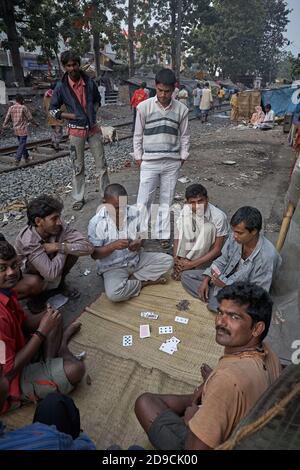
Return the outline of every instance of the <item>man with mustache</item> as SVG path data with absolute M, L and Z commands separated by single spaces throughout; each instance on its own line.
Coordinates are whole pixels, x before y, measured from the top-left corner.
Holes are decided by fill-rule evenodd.
M 73 323 L 63 331 L 62 317 L 58 311 L 48 306 L 46 312 L 33 316 L 25 313 L 18 302 L 14 288 L 18 282 L 20 267 L 16 251 L 7 241 L 0 241 L 0 341 L 5 344 L 5 353 L 1 360 L 3 367 L 4 374 L 9 383 L 9 389 L 5 400 L 0 410 L 0 414 L 19 406 L 24 402 L 35 401 L 43 398 L 51 392 L 56 391 L 63 393 L 69 393 L 82 378 L 85 372 L 85 366 L 69 350 L 68 343 L 72 336 L 79 331 L 81 324 L 77 322 Z M 36 359 L 39 354 L 40 360 Z
M 278 378 L 281 368 L 277 357 L 263 340 L 268 333 L 272 314 L 272 301 L 268 293 L 262 288 L 250 283 L 238 282 L 224 288 L 217 295 L 219 306 L 215 321 L 216 329 L 216 342 L 224 347 L 224 354 L 213 371 L 206 364 L 201 367 L 203 382 L 193 393 L 185 395 L 162 395 L 145 393 L 138 398 L 135 405 L 135 413 L 140 423 L 148 435 L 150 442 L 158 450 L 207 450 L 214 449 L 227 440 L 237 425 L 271 384 Z

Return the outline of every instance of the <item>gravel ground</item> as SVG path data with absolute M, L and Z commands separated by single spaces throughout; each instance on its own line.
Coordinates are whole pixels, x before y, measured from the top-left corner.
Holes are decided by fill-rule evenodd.
M 72 179 L 72 175 L 69 158 L 64 157 L 47 163 L 26 168 L 21 168 L 10 173 L 0 175 L 0 208 L 4 208 L 6 205 L 18 200 L 26 200 L 36 196 L 42 193 L 53 193 L 61 195 L 65 194 L 71 191 L 70 186 Z M 133 152 L 132 139 L 122 140 L 119 144 L 105 145 L 105 153 L 109 172 L 114 173 L 119 171 L 125 167 L 129 167 L 134 164 L 131 154 Z M 191 145 L 199 143 L 199 139 L 206 137 L 229 126 L 228 119 L 223 119 L 216 117 L 212 117 L 211 122 L 207 125 L 199 126 L 199 122 L 191 121 Z M 86 152 L 86 182 L 93 182 L 95 172 L 93 159 L 90 152 Z

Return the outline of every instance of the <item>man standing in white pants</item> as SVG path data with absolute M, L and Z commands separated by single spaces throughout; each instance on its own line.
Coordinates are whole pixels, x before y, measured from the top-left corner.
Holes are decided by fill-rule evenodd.
M 140 183 L 137 201 L 138 207 L 145 210 L 145 230 L 147 228 L 152 203 L 153 203 L 157 186 L 160 185 L 159 210 L 157 216 L 154 236 L 160 240 L 164 248 L 168 248 L 170 235 L 170 207 L 172 203 L 179 171 L 189 154 L 188 109 L 185 105 L 171 98 L 174 90 L 176 81 L 174 72 L 169 69 L 161 69 L 155 77 L 156 89 L 156 96 L 140 103 L 137 107 L 137 112 L 134 139 L 134 154 L 135 160 L 140 169 Z

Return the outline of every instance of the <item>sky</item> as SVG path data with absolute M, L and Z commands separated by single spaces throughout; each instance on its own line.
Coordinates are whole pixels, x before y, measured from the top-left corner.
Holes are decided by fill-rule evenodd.
M 287 0 L 288 8 L 294 10 L 289 16 L 290 22 L 287 26 L 287 32 L 286 36 L 293 44 L 287 47 L 286 46 L 286 50 L 290 50 L 296 57 L 300 52 L 300 36 L 299 32 L 300 28 L 300 0 Z

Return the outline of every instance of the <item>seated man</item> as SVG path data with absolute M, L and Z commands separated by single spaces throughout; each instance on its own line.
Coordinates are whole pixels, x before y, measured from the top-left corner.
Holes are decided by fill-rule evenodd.
M 27 316 L 18 302 L 14 288 L 18 281 L 20 268 L 15 248 L 7 242 L 3 240 L 0 244 L 0 339 L 5 345 L 5 362 L 3 366 L 4 374 L 9 382 L 8 394 L 0 412 L 5 412 L 20 405 L 24 402 L 33 401 L 43 398 L 49 393 L 58 390 L 63 393 L 69 393 L 82 378 L 85 372 L 84 364 L 77 359 L 68 348 L 69 339 L 80 329 L 81 324 L 77 322 L 72 324 L 63 332 L 61 313 L 48 306 L 46 312 L 33 316 Z M 33 362 L 38 353 L 42 356 L 40 362 Z
M 5 450 L 95 450 L 95 445 L 87 435 L 80 430 L 80 418 L 79 411 L 70 397 L 54 391 L 38 404 L 33 420 L 33 423 L 9 432 L 5 432 L 5 429 L 0 420 L 0 451 Z M 3 370 L 0 364 L 0 410 L 6 398 L 9 387 L 7 378 L 3 374 Z
M 61 216 L 63 206 L 62 202 L 48 195 L 42 195 L 30 201 L 27 208 L 28 225 L 19 233 L 16 239 L 15 246 L 17 252 L 25 261 L 25 265 L 24 274 L 17 284 L 16 290 L 20 298 L 26 297 L 32 295 L 33 286 L 36 286 L 34 294 L 47 290 L 58 288 L 66 295 L 74 298 L 80 296 L 77 290 L 68 288 L 65 284 L 65 277 L 78 260 L 79 256 L 91 255 L 93 251 L 93 247 L 81 233 L 65 224 Z
M 216 342 L 224 347 L 224 354 L 213 371 L 206 365 L 202 365 L 201 370 L 203 382 L 191 395 L 162 395 L 146 393 L 137 398 L 135 412 L 140 423 L 148 435 L 150 442 L 158 450 L 207 450 L 216 448 L 230 436 L 238 424 L 272 383 L 278 378 L 281 370 L 278 358 L 263 341 L 268 332 L 272 314 L 272 300 L 265 290 L 253 284 L 240 282 L 224 288 L 218 294 L 219 309 L 215 319 L 216 331 Z
M 173 258 L 169 255 L 161 253 L 145 252 L 141 251 L 143 242 L 140 232 L 140 215 L 136 207 L 127 205 L 127 193 L 124 187 L 118 184 L 112 184 L 106 187 L 103 200 L 104 204 L 90 222 L 88 230 L 89 240 L 95 247 L 92 257 L 97 260 L 98 273 L 103 275 L 105 291 L 108 298 L 114 302 L 119 302 L 130 298 L 139 295 L 141 288 L 150 284 L 166 284 L 166 278 L 162 277 L 173 266 Z
M 206 188 L 200 184 L 192 184 L 186 190 L 185 197 L 187 202 L 180 214 L 177 223 L 177 235 L 178 239 L 174 238 L 174 279 L 179 280 L 183 271 L 204 267 L 221 254 L 222 247 L 229 232 L 229 226 L 226 214 L 209 202 Z
M 224 245 L 221 256 L 215 260 L 211 266 L 205 270 L 201 270 L 185 271 L 181 277 L 181 281 L 184 288 L 192 295 L 208 303 L 208 309 L 214 312 L 217 311 L 216 293 L 223 287 L 237 281 L 252 282 L 264 288 L 269 291 L 275 274 L 281 263 L 281 257 L 271 242 L 260 233 L 262 226 L 262 217 L 258 209 L 249 206 L 245 206 L 237 210 L 230 221 L 233 232 Z
M 265 107 L 265 111 L 266 111 L 264 119 L 262 123 L 256 126 L 262 130 L 268 130 L 273 129 L 274 125 L 275 118 L 275 114 L 273 110 L 271 109 L 271 105 L 269 104 L 268 103 Z

